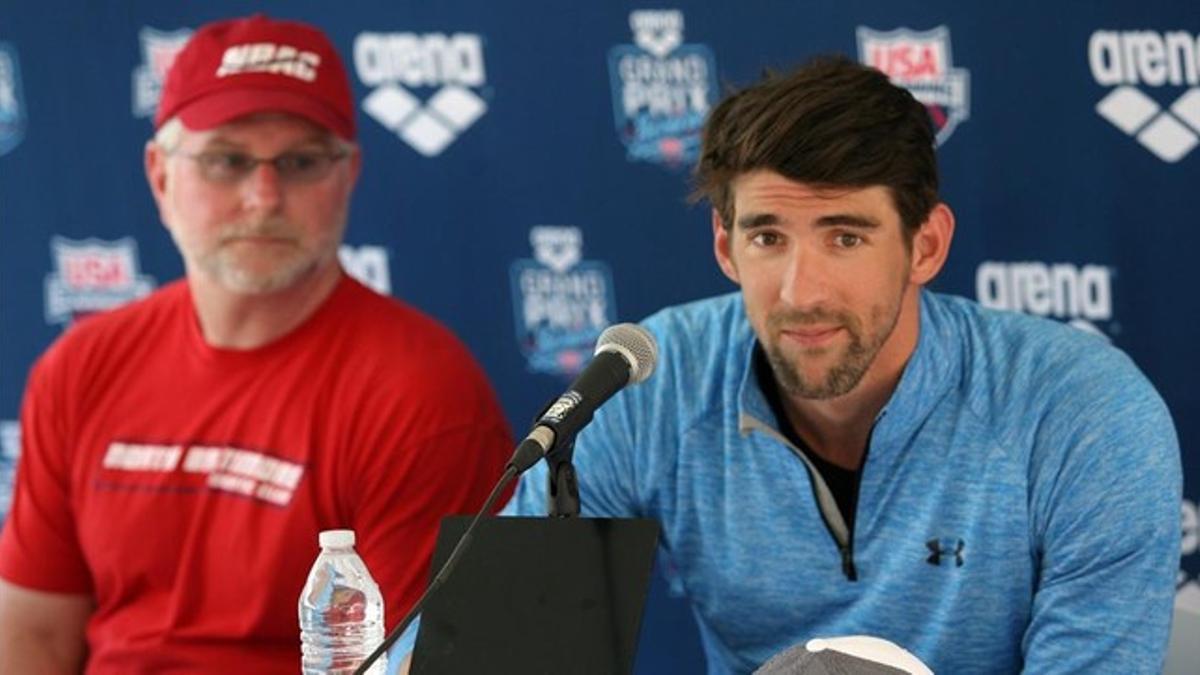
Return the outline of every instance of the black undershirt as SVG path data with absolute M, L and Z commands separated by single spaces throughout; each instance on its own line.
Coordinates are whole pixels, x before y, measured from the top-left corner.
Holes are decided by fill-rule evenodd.
M 861 465 L 856 469 L 846 469 L 826 461 L 808 447 L 796 432 L 783 409 L 782 400 L 776 380 L 761 345 L 756 343 L 753 354 L 753 362 L 755 373 L 761 389 L 776 418 L 778 428 L 790 442 L 803 452 L 816 468 L 830 490 L 842 515 L 849 532 L 853 532 L 855 516 L 861 476 Z

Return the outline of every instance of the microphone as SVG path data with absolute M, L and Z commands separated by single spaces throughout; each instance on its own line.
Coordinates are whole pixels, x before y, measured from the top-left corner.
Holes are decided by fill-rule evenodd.
M 569 443 L 576 433 L 590 421 L 595 410 L 626 385 L 643 381 L 653 372 L 657 358 L 657 346 L 652 334 L 635 324 L 618 324 L 608 328 L 599 335 L 593 359 L 565 392 L 544 412 L 532 431 L 517 447 L 501 478 L 424 592 L 404 618 L 354 671 L 355 675 L 360 675 L 395 643 L 425 606 L 429 598 L 445 581 L 470 543 L 475 527 L 484 515 L 492 512 L 492 507 L 510 481 L 555 449 Z M 576 493 L 574 515 L 578 514 L 578 497 Z
M 518 445 L 508 466 L 515 468 L 517 474 L 525 471 L 550 452 L 573 439 L 576 433 L 590 422 L 596 409 L 627 385 L 643 382 L 653 372 L 657 359 L 657 344 L 649 332 L 636 324 L 624 323 L 611 326 L 600 334 L 592 360 L 570 386 L 543 414 L 527 437 Z

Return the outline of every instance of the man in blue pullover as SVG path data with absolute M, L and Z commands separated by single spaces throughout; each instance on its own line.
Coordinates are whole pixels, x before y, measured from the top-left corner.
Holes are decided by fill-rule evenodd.
M 1099 337 L 1048 320 L 986 310 L 972 302 L 924 291 L 946 260 L 955 226 L 953 214 L 938 198 L 933 132 L 925 107 L 879 72 L 845 59 L 819 59 L 785 76 L 772 76 L 725 99 L 710 115 L 697 174 L 699 192 L 711 202 L 715 259 L 741 292 L 664 310 L 644 322 L 660 343 L 661 362 L 650 381 L 619 393 L 578 437 L 575 458 L 584 516 L 653 517 L 662 524 L 661 550 L 674 588 L 693 604 L 711 673 L 749 673 L 779 651 L 814 637 L 867 634 L 897 642 L 940 673 L 1157 673 L 1167 644 L 1179 550 L 1181 481 L 1178 443 L 1166 405 L 1128 357 Z M 545 467 L 526 474 L 507 513 L 539 515 L 546 511 Z

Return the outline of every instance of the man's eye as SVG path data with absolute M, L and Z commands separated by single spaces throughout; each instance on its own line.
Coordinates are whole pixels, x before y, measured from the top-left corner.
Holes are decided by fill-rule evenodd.
M 319 164 L 322 156 L 317 153 L 305 152 L 294 152 L 281 155 L 275 162 L 276 166 L 281 172 L 290 173 L 302 172 L 311 170 Z
M 841 233 L 835 236 L 835 241 L 838 246 L 842 248 L 854 248 L 860 245 L 863 240 L 859 235 L 851 233 Z
M 209 153 L 202 156 L 203 163 L 211 169 L 219 171 L 229 171 L 234 172 L 246 169 L 254 162 L 248 155 L 240 153 Z
M 780 243 L 781 238 L 777 233 L 771 232 L 759 232 L 753 236 L 751 240 L 756 246 L 765 247 L 771 247 Z

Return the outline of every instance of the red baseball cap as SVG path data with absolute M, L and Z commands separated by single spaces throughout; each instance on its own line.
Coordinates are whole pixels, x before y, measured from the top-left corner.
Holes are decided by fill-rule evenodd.
M 243 116 L 263 112 L 283 112 L 301 116 L 348 140 L 355 139 L 354 107 L 346 70 L 335 48 L 321 29 L 300 22 L 275 20 L 259 15 L 211 23 L 200 28 L 179 52 L 167 74 L 155 119 L 156 128 L 177 115 L 190 130 L 210 129 Z

